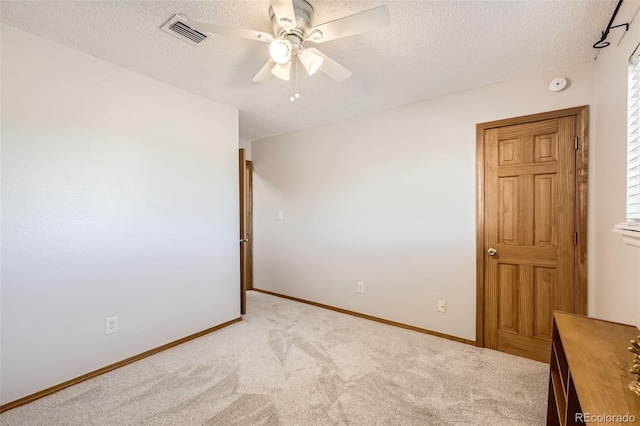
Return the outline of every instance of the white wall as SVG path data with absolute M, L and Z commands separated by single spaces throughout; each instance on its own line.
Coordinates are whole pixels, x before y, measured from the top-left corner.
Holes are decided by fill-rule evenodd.
M 590 313 L 594 316 L 620 322 L 640 325 L 640 249 L 625 245 L 619 235 L 611 232 L 612 226 L 626 218 L 626 181 L 627 103 L 628 59 L 640 40 L 640 24 L 635 21 L 626 34 L 620 29 L 613 37 L 614 43 L 602 50 L 594 64 L 594 97 L 592 114 L 595 118 L 592 128 L 591 173 L 592 202 L 590 212 L 592 219 L 590 252 L 592 263 L 592 283 L 589 300 Z M 621 16 L 631 17 L 639 6 L 640 1 L 622 3 Z M 617 41 L 623 36 L 622 42 L 618 45 Z
M 174 340 L 239 317 L 237 232 L 238 226 L 237 150 L 238 146 L 237 111 L 3 24 L 2 31 L 2 283 L 1 402 L 5 403 Z M 118 316 L 120 332 L 105 337 L 105 317 Z
M 436 99 L 425 101 L 378 113 L 253 142 L 254 182 L 254 278 L 256 287 L 469 339 L 475 339 L 475 198 L 476 123 L 589 104 L 593 101 L 593 63 L 587 63 Z M 571 86 L 563 92 L 554 93 L 546 89 L 550 80 L 559 76 L 570 78 Z M 447 314 L 437 313 L 438 299 L 447 300 Z M 365 282 L 365 294 L 356 294 L 356 281 Z M 277 221 L 277 210 L 283 210 L 285 220 Z
M 624 244 L 610 229 L 625 216 L 625 188 L 627 59 L 640 39 L 640 25 L 635 23 L 619 44 L 623 32 L 611 33 L 612 45 L 600 52 L 599 60 L 386 111 L 253 142 L 255 215 L 254 254 L 256 287 L 385 318 L 465 338 L 475 339 L 475 123 L 587 104 L 591 105 L 590 139 L 588 312 L 591 316 L 640 325 L 640 252 Z M 559 75 L 570 79 L 570 88 L 557 94 L 547 91 L 548 82 Z M 639 2 L 626 2 L 619 16 L 627 21 L 633 17 Z M 437 299 L 448 300 L 448 314 L 436 313 Z M 356 281 L 365 281 L 366 294 L 356 295 Z M 278 210 L 284 211 L 284 221 L 276 221 Z
M 244 148 L 245 150 L 246 160 L 252 160 L 252 141 L 247 139 L 241 139 L 243 138 L 239 139 L 239 148 Z

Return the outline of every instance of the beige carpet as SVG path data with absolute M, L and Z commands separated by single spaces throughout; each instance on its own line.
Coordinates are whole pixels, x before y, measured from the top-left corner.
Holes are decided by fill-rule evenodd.
M 1 425 L 402 425 L 541 425 L 545 422 L 548 366 L 537 362 L 418 333 L 255 292 L 248 292 L 248 315 L 239 323 L 0 415 Z

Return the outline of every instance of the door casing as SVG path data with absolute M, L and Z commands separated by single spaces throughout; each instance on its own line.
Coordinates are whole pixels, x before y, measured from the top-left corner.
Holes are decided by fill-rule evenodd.
M 578 138 L 578 147 L 576 151 L 576 171 L 575 175 L 576 193 L 575 224 L 578 238 L 575 250 L 575 314 L 587 315 L 587 216 L 588 176 L 588 129 L 589 105 L 495 121 L 477 124 L 476 129 L 476 275 L 477 284 L 476 297 L 476 346 L 484 348 L 485 326 L 484 321 L 485 291 L 485 255 L 487 248 L 484 241 L 485 231 L 485 154 L 485 142 L 484 138 L 485 130 L 494 128 L 571 116 L 576 116 L 576 134 Z
M 245 272 L 246 290 L 253 290 L 253 164 L 251 160 L 246 160 L 246 176 L 245 180 L 246 190 L 245 198 L 246 208 L 246 237 L 249 241 L 246 242 L 247 247 L 245 255 L 246 255 L 245 264 Z

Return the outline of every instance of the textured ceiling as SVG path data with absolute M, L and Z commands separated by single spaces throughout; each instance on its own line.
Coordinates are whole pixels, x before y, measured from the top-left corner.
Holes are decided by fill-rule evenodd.
M 594 59 L 596 51 L 590 46 L 599 39 L 615 8 L 616 0 L 544 1 L 416 1 L 405 0 L 337 1 L 310 0 L 315 9 L 315 24 L 321 23 L 384 4 L 389 7 L 392 25 L 384 29 L 317 45 L 322 51 L 351 70 L 354 76 L 340 84 L 321 73 L 308 77 L 301 71 L 298 85 L 275 78 L 263 83 L 252 83 L 252 78 L 269 57 L 266 43 L 216 35 L 197 48 L 159 29 L 174 13 L 182 13 L 190 18 L 225 25 L 271 32 L 267 0 L 159 1 L 48 1 L 2 1 L 1 18 L 4 22 L 213 100 L 238 108 L 240 112 L 240 137 L 254 140 L 409 103 Z M 297 90 L 302 97 L 292 104 L 288 98 Z

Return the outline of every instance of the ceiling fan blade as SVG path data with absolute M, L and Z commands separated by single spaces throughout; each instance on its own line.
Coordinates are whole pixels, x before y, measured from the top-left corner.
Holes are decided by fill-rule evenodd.
M 351 15 L 313 27 L 309 32 L 307 40 L 317 43 L 320 43 L 340 38 L 354 35 L 386 27 L 390 24 L 390 15 L 387 6 L 380 6 L 378 7 Z
M 208 33 L 232 36 L 266 42 L 270 42 L 274 39 L 271 34 L 264 32 L 223 26 L 195 20 L 188 20 L 187 23 L 190 28 L 202 33 Z
M 342 82 L 349 78 L 353 74 L 349 70 L 344 67 L 318 50 L 314 48 L 309 48 L 307 49 L 322 57 L 323 59 L 322 65 L 320 66 L 319 70 L 323 72 L 338 82 Z
M 290 74 L 292 62 L 290 61 L 284 64 L 277 64 L 271 69 L 271 73 L 277 77 L 283 80 L 289 81 L 290 79 Z
M 267 62 L 253 78 L 252 81 L 255 82 L 260 82 L 268 80 L 272 75 L 271 71 L 275 65 L 276 63 L 273 59 L 269 59 Z
M 293 0 L 271 0 L 271 4 L 273 9 L 274 14 L 279 24 L 285 29 L 290 29 L 296 27 L 296 18 L 293 4 Z

